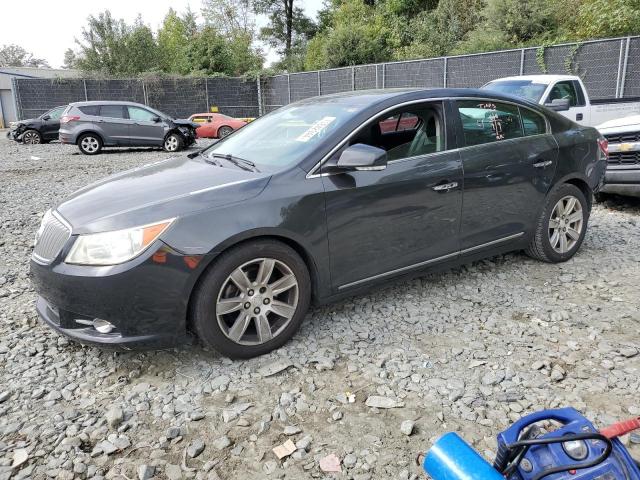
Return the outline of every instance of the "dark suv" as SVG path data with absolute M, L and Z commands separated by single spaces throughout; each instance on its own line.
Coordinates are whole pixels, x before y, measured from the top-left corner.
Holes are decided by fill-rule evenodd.
M 19 142 L 27 144 L 36 144 L 45 143 L 58 138 L 58 132 L 60 125 L 60 118 L 67 106 L 58 106 L 46 112 L 37 118 L 22 120 L 16 123 L 14 127 L 8 132 L 7 137 Z
M 162 147 L 169 152 L 174 152 L 194 144 L 196 136 L 195 131 L 198 125 L 187 120 L 176 120 L 163 113 L 138 103 L 118 101 L 93 101 L 71 103 L 64 112 L 60 120 L 59 141 L 68 144 L 77 144 L 81 152 L 88 155 L 98 154 L 103 147 L 150 146 Z

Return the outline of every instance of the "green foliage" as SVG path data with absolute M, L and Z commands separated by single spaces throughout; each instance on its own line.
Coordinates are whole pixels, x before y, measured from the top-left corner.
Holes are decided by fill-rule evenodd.
M 45 60 L 37 58 L 18 45 L 14 44 L 0 46 L 0 67 L 43 67 L 48 68 L 49 66 Z
M 170 7 L 157 34 L 157 42 L 159 53 L 159 66 L 161 71 L 185 75 L 190 72 L 191 66 L 187 58 L 187 49 L 189 48 L 191 40 L 186 22 Z
M 637 35 L 640 30 L 640 0 L 583 0 L 580 8 L 577 12 L 577 19 L 575 31 L 576 36 L 583 38 L 614 37 L 614 36 Z

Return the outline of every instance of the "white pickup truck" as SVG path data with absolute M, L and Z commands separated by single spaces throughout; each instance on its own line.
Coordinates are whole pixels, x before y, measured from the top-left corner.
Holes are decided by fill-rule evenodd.
M 580 124 L 596 127 L 608 140 L 609 158 L 604 187 L 600 192 L 640 196 L 640 101 L 624 99 L 591 100 L 581 79 L 577 76 L 563 75 L 532 75 L 501 78 L 488 83 L 481 88 L 522 97 L 545 106 Z

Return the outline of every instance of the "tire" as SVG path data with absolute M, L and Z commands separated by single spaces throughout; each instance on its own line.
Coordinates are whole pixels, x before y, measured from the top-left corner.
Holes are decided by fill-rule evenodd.
M 281 242 L 270 240 L 259 240 L 244 243 L 222 254 L 207 271 L 196 289 L 191 310 L 191 322 L 198 337 L 207 346 L 230 358 L 250 358 L 267 353 L 281 346 L 293 336 L 300 326 L 309 307 L 311 288 L 309 272 L 302 258 L 291 248 Z M 262 276 L 263 281 L 259 281 L 258 275 Z M 279 291 L 271 290 L 275 286 Z M 241 283 L 245 285 L 239 289 Z
M 233 133 L 234 130 L 231 127 L 227 126 L 223 126 L 218 129 L 217 135 L 219 139 L 222 139 Z
M 41 133 L 34 129 L 28 129 L 23 133 L 22 138 L 22 142 L 25 144 L 39 144 L 43 143 L 43 139 Z
M 77 144 L 81 153 L 87 155 L 95 155 L 100 153 L 102 149 L 103 145 L 101 138 L 97 135 L 93 133 L 87 133 L 80 136 L 77 141 Z
M 552 263 L 564 262 L 572 258 L 579 249 L 585 237 L 590 212 L 589 205 L 582 191 L 574 185 L 565 183 L 560 185 L 551 191 L 547 197 L 543 211 L 536 224 L 534 234 L 526 251 L 529 256 L 542 261 Z
M 163 143 L 163 149 L 167 152 L 174 153 L 184 148 L 184 138 L 180 134 L 176 133 L 170 133 L 165 139 Z

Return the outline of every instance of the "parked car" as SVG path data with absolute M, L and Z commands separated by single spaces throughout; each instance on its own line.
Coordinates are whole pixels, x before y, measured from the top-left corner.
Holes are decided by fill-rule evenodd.
M 611 193 L 640 197 L 640 115 L 636 115 L 608 121 L 596 127 L 608 141 L 608 149 L 609 153 L 604 185 L 600 191 L 599 197 Z
M 189 120 L 196 123 L 199 125 L 196 132 L 198 138 L 224 138 L 238 129 L 246 125 L 246 121 L 240 119 L 236 119 L 219 113 L 201 113 L 192 115 Z
M 483 89 L 521 96 L 555 110 L 563 116 L 582 124 L 595 126 L 609 142 L 608 166 L 603 186 L 597 198 L 601 199 L 604 194 L 612 193 L 635 196 L 640 196 L 640 101 L 621 98 L 591 101 L 582 80 L 578 76 L 555 75 L 533 75 L 520 77 L 510 77 L 496 80 L 485 85 Z
M 7 137 L 19 142 L 27 144 L 34 144 L 47 143 L 58 138 L 58 132 L 60 125 L 60 118 L 67 106 L 58 106 L 48 111 L 36 118 L 23 120 L 14 123 L 7 135 Z
M 83 154 L 92 155 L 100 153 L 103 147 L 130 147 L 153 146 L 161 147 L 167 152 L 176 152 L 195 143 L 195 131 L 198 125 L 188 120 L 177 120 L 148 106 L 132 102 L 116 101 L 91 101 L 73 103 L 68 106 L 60 119 L 59 139 L 63 143 L 77 145 Z
M 36 307 L 43 321 L 57 331 L 81 342 L 132 347 L 142 344 L 171 344 L 194 333 L 204 343 L 230 357 L 253 357 L 279 347 L 296 333 L 311 302 L 321 304 L 363 291 L 398 276 L 408 276 L 515 250 L 525 250 L 530 256 L 546 262 L 565 262 L 577 252 L 585 237 L 593 192 L 597 192 L 606 168 L 606 140 L 593 128 L 582 126 L 526 100 L 482 90 L 460 89 L 354 91 L 303 100 L 272 112 L 204 150 L 122 173 L 80 190 L 44 215 L 31 260 L 31 275 L 39 297 Z M 418 118 L 413 128 L 382 130 L 382 126 L 398 115 Z

